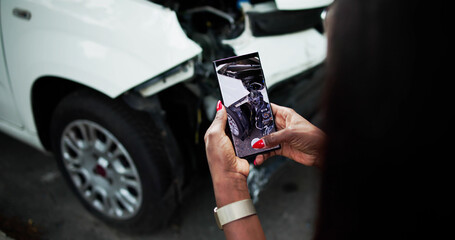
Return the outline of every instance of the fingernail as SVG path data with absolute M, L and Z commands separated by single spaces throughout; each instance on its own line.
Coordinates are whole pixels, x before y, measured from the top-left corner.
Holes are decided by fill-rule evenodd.
M 222 109 L 222 104 L 220 100 L 218 100 L 217 107 L 216 106 L 216 111 L 218 111 Z
M 257 164 L 256 160 L 255 159 L 253 163 L 256 167 Z
M 258 140 L 258 141 L 254 143 L 252 147 L 256 149 L 259 149 L 264 147 L 265 145 L 263 139 L 262 139 Z

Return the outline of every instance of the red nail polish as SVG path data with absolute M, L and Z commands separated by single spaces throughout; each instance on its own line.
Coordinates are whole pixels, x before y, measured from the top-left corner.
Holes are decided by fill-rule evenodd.
M 222 104 L 220 100 L 219 100 L 217 104 L 216 111 L 218 111 L 222 109 Z
M 252 147 L 256 149 L 259 149 L 264 147 L 265 145 L 263 139 L 262 139 L 258 140 L 258 141 L 254 143 Z
M 256 160 L 255 159 L 253 163 L 256 167 L 257 164 Z

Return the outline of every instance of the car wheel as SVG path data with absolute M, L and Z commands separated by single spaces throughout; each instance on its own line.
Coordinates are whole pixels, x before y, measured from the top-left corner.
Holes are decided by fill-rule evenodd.
M 126 230 L 155 230 L 164 224 L 170 217 L 175 205 L 172 195 L 172 176 L 162 144 L 161 134 L 145 113 L 135 111 L 129 108 L 119 99 L 113 100 L 100 94 L 90 91 L 79 91 L 68 96 L 59 103 L 53 115 L 51 131 L 54 152 L 63 175 L 75 193 L 86 208 L 95 215 L 108 223 Z
M 226 108 L 227 115 L 228 119 L 229 128 L 232 134 L 234 134 L 234 136 L 239 137 L 240 135 L 242 126 L 239 124 L 235 117 L 236 117 L 235 112 L 228 108 Z
M 241 113 L 239 114 L 229 108 L 226 108 L 228 121 L 231 133 L 235 136 L 239 138 L 243 141 L 248 134 L 248 129 L 246 129 L 248 123 L 246 119 Z M 238 110 L 240 111 L 240 107 Z M 239 118 L 242 117 L 242 119 Z

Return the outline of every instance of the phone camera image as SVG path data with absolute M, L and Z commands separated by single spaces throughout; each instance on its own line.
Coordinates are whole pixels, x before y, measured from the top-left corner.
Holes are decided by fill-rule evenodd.
M 214 61 L 215 68 L 220 87 L 222 97 L 228 116 L 228 122 L 231 133 L 234 146 L 237 156 L 244 157 L 255 155 L 273 149 L 256 149 L 252 148 L 253 144 L 262 137 L 275 131 L 275 125 L 269 101 L 263 72 L 258 53 L 248 54 Z M 275 149 L 279 148 L 279 146 L 272 148 Z

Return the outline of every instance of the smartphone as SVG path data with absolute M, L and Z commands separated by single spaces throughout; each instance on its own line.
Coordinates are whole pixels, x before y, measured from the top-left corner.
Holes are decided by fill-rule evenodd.
M 214 66 L 220 88 L 223 105 L 225 106 L 228 116 L 228 125 L 235 152 L 238 157 L 245 158 L 253 157 L 259 154 L 278 149 L 281 147 L 280 145 L 269 148 L 261 149 L 255 149 L 252 147 L 254 143 L 264 136 L 276 131 L 275 123 L 270 104 L 259 54 L 256 52 L 248 54 L 221 59 L 213 61 Z

